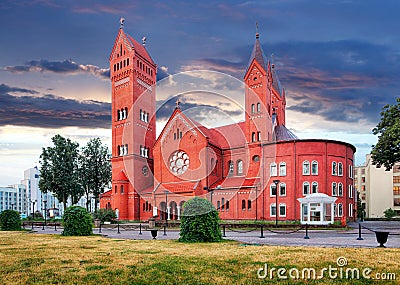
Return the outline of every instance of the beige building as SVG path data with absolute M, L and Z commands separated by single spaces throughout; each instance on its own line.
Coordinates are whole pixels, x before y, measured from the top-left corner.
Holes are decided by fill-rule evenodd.
M 390 208 L 396 210 L 399 216 L 400 214 L 400 163 L 395 165 L 390 171 L 386 171 L 384 167 L 378 168 L 372 164 L 371 154 L 366 155 L 366 163 L 362 166 L 355 167 L 355 188 L 360 194 L 362 205 L 365 210 L 366 217 L 373 218 L 379 218 L 384 216 L 384 211 Z

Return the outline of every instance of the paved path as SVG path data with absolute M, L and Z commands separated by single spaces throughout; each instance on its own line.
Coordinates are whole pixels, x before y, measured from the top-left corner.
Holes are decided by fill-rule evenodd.
M 250 232 L 242 231 L 234 231 L 226 229 L 225 233 L 226 235 L 225 239 L 236 240 L 245 244 L 264 245 L 299 246 L 338 247 L 365 247 L 370 248 L 378 246 L 375 235 L 371 230 L 387 231 L 390 233 L 386 245 L 389 248 L 400 248 L 400 222 L 363 222 L 362 235 L 363 240 L 357 240 L 358 236 L 358 223 L 349 224 L 354 228 L 350 230 L 309 230 L 308 235 L 309 239 L 304 239 L 305 235 L 305 229 L 294 233 L 286 233 L 289 231 L 282 231 L 281 233 L 271 232 L 265 229 L 263 233 L 264 238 L 260 238 L 261 233 L 259 229 Z M 121 239 L 144 240 L 153 239 L 149 230 L 143 230 L 141 235 L 138 228 L 133 230 L 130 228 L 125 229 L 120 226 L 120 233 L 118 233 L 117 226 L 113 228 L 101 228 L 101 234 L 98 228 L 94 229 L 93 233 L 102 235 L 106 237 Z M 165 236 L 162 228 L 157 235 L 157 240 L 175 240 L 179 238 L 179 230 L 167 230 Z M 59 227 L 56 232 L 53 227 L 48 227 L 44 230 L 40 227 L 34 229 L 33 233 L 44 234 L 59 234 L 63 231 Z

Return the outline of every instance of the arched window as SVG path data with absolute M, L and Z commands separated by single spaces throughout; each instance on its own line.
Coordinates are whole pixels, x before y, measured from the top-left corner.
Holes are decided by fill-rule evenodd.
M 128 144 L 125 144 L 125 148 L 124 153 L 126 156 L 128 153 Z
M 275 162 L 274 162 L 270 164 L 270 176 L 277 176 L 277 166 Z
M 117 193 L 117 185 L 115 185 L 115 193 Z
M 127 58 L 127 64 L 129 67 L 129 58 Z
M 243 162 L 242 160 L 238 160 L 237 163 L 237 174 L 239 175 L 243 174 Z
M 353 217 L 353 204 L 350 203 L 349 206 L 349 210 L 348 208 L 349 212 L 348 210 L 349 216 L 349 217 Z
M 229 209 L 229 200 L 227 200 L 225 206 L 226 211 L 230 210 Z
M 337 184 L 338 183 L 334 182 L 332 184 L 332 196 L 337 196 Z
M 261 141 L 261 133 L 259 130 L 257 133 L 257 137 L 258 141 Z
M 256 133 L 254 132 L 252 132 L 252 142 L 255 142 L 256 140 Z
M 276 185 L 275 183 L 271 183 L 270 188 L 270 196 L 275 196 L 277 192 L 276 189 L 277 191 L 276 186 Z
M 343 207 L 342 203 L 339 203 L 338 206 L 338 216 L 341 217 L 343 216 Z
M 353 198 L 353 185 L 350 184 L 349 187 L 349 193 L 348 194 L 349 198 Z
M 286 196 L 286 184 L 284 183 L 280 183 L 279 194 L 281 196 Z
M 307 195 L 310 194 L 310 183 L 306 181 L 306 182 L 303 183 L 303 195 Z
M 316 161 L 312 161 L 312 167 L 311 172 L 312 170 L 312 175 L 318 175 L 318 162 Z
M 225 200 L 223 197 L 221 200 L 221 207 L 222 211 L 224 211 L 225 205 Z
M 283 204 L 279 204 L 279 216 L 284 217 L 286 216 L 286 204 L 281 203 Z
M 232 161 L 229 161 L 228 163 L 228 167 L 229 171 L 228 174 L 229 176 L 234 174 L 234 165 Z
M 244 200 L 242 200 L 242 211 L 245 211 L 246 209 L 246 201 Z
M 344 184 L 340 183 L 338 185 L 338 196 L 343 196 L 343 185 Z
M 247 201 L 248 204 L 246 205 L 248 205 L 247 208 L 250 212 L 252 205 L 252 201 L 250 200 Z
M 276 215 L 276 204 L 271 204 L 270 207 L 270 215 L 271 217 L 275 217 Z
M 279 167 L 279 175 L 282 176 L 286 176 L 286 163 L 284 162 L 280 162 Z
M 336 162 L 332 162 L 332 175 L 336 176 L 337 174 L 337 163 Z
M 121 194 L 125 193 L 124 192 L 124 188 L 123 185 L 121 185 L 120 190 Z
M 261 104 L 259 103 L 257 103 L 257 112 L 260 113 L 261 111 Z
M 338 164 L 338 174 L 339 176 L 343 176 L 343 165 L 340 161 Z
M 318 183 L 317 182 L 313 182 L 312 185 L 312 193 L 318 193 Z
M 303 162 L 303 175 L 310 175 L 310 165 L 309 160 L 308 162 L 307 160 Z
M 217 201 L 217 210 L 220 210 L 220 201 Z
M 255 112 L 255 106 L 253 103 L 251 106 L 251 113 L 254 114 Z

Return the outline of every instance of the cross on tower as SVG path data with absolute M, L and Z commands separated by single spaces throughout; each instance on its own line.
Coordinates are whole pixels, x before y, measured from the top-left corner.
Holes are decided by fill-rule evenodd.
M 178 98 L 176 102 L 176 109 L 180 109 L 180 99 Z

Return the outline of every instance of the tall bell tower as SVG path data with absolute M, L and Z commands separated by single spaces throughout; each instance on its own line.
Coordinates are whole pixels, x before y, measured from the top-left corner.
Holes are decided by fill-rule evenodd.
M 153 185 L 153 159 L 151 149 L 154 144 L 156 135 L 155 116 L 155 88 L 157 67 L 145 47 L 146 41 L 144 37 L 141 44 L 124 32 L 124 19 L 121 17 L 119 30 L 109 59 L 110 63 L 110 70 L 112 105 L 112 182 L 111 207 L 119 213 L 119 219 L 136 220 L 140 219 L 141 192 Z

